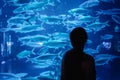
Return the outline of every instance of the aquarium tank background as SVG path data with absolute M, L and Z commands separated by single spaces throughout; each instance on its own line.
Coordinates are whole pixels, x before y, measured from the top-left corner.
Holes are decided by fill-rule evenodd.
M 61 63 L 64 53 L 68 50 L 72 48 L 70 43 L 69 36 L 70 31 L 77 27 L 81 27 L 85 28 L 88 34 L 88 40 L 85 46 L 84 51 L 88 54 L 92 55 L 95 59 L 96 71 L 96 80 L 120 80 L 120 0 L 0 0 L 0 80 L 59 80 L 60 78 Z

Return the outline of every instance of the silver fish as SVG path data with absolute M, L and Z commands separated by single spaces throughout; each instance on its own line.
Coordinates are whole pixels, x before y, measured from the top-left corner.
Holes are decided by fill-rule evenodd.
M 81 15 L 79 16 L 77 16 L 78 21 L 80 21 L 82 23 L 88 23 L 93 22 L 98 19 L 99 19 L 99 15 L 98 17 L 89 16 L 85 16 Z
M 115 32 L 120 32 L 120 27 L 119 26 L 115 26 L 114 31 Z
M 42 27 L 38 25 L 19 25 L 18 28 L 12 28 L 11 30 L 15 32 L 23 33 L 27 33 L 35 31 L 41 31 L 45 30 L 44 27 Z M 19 28 L 19 26 L 20 26 L 20 27 Z
M 120 14 L 120 9 L 118 8 L 115 8 L 106 10 L 97 11 L 98 16 L 99 15 L 103 15 L 101 14 L 106 15 L 115 15 Z
M 19 7 L 14 10 L 13 11 L 14 14 L 19 14 L 25 12 L 24 7 L 20 6 L 22 7 Z
M 90 12 L 88 9 L 82 8 L 74 8 L 67 11 L 69 12 L 67 13 L 75 15 L 78 14 L 86 14 Z
M 48 4 L 47 0 L 43 1 L 45 2 L 40 2 L 34 1 L 36 2 L 30 2 L 30 3 L 19 7 L 12 12 L 14 13 L 19 13 L 28 12 L 34 10 L 43 10 L 46 5 Z
M 20 46 L 25 46 L 23 45 L 28 46 L 34 48 L 41 48 L 43 46 L 43 42 L 29 42 L 23 41 L 25 42 L 20 42 L 23 44 Z
M 49 37 L 50 35 L 53 40 L 66 41 L 69 39 L 69 34 L 68 33 L 60 32 L 56 32 L 52 34 L 49 34 Z
M 120 16 L 114 15 L 112 15 L 112 19 L 118 24 L 120 24 Z
M 0 32 L 4 32 L 11 31 L 11 29 L 9 28 L 0 28 Z
M 106 40 L 112 39 L 113 37 L 114 36 L 110 34 L 106 34 L 102 36 L 101 35 L 101 39 Z
M 42 15 L 41 14 L 40 19 L 43 23 L 50 24 L 59 24 L 63 23 L 63 22 L 65 18 L 64 17 L 54 16 L 50 16 Z
M 107 27 L 105 26 L 109 26 L 108 22 L 110 21 L 102 22 L 97 21 L 94 23 L 92 23 L 86 26 L 86 28 L 88 28 L 96 32 L 102 30 L 100 29 Z
M 119 56 L 108 54 L 100 54 L 95 56 L 95 61 L 97 66 L 108 64 L 109 64 L 109 62 L 116 58 L 120 58 Z
M 90 48 L 86 48 L 84 51 L 88 54 L 94 55 L 98 53 L 99 53 L 98 50 Z
M 29 24 L 28 19 L 30 18 L 26 17 L 13 17 L 7 20 L 8 25 L 9 24 L 16 25 L 28 24 L 27 23 Z
M 99 5 L 99 0 L 88 0 L 79 5 L 79 7 L 83 8 L 87 8 L 94 7 Z
M 67 26 L 69 30 L 70 27 L 75 28 L 73 27 L 81 25 L 82 22 L 78 20 L 68 20 L 63 22 L 64 26 Z
M 53 64 L 53 60 L 48 60 L 50 59 L 46 60 L 48 59 L 44 60 L 35 58 L 27 58 L 27 61 L 26 62 L 30 61 L 33 65 L 34 63 L 33 67 L 36 68 L 46 68 L 52 65 Z
M 48 53 L 40 55 L 35 59 L 39 60 L 38 59 L 44 60 L 48 59 L 46 60 L 53 60 L 57 55 L 58 54 L 53 54 Z
M 98 0 L 104 2 L 111 3 L 115 4 L 115 0 Z
M 47 71 L 40 73 L 40 74 L 38 78 L 42 80 L 43 79 L 50 80 L 54 80 L 54 76 L 53 76 L 55 72 L 53 71 Z
M 38 55 L 46 54 L 49 50 L 49 48 L 45 47 L 40 47 L 42 48 L 38 47 L 39 48 L 36 47 L 31 50 Z
M 27 73 L 16 73 L 18 74 L 10 73 L 0 73 L 0 80 L 21 80 L 21 77 L 23 77 L 29 74 Z
M 17 56 L 19 59 L 28 57 L 29 56 L 31 55 L 29 54 L 33 54 L 32 51 L 24 50 L 25 51 L 21 51 L 21 52 L 17 54 Z
M 36 42 L 42 42 L 50 40 L 49 39 L 49 37 L 44 35 L 34 35 L 32 36 L 27 36 L 19 38 L 19 41 L 23 41 Z
M 43 46 L 47 46 L 46 47 L 58 49 L 59 48 L 64 48 L 67 42 L 65 41 L 52 40 L 51 40 L 49 41 L 48 41 L 44 43 L 43 42 Z
M 22 80 L 40 80 L 36 77 L 24 77 L 26 78 L 22 78 Z

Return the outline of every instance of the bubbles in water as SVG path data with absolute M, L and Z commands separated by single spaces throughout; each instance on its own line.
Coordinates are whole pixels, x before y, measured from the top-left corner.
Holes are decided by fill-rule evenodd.
M 104 47 L 104 48 L 109 49 L 111 48 L 111 42 L 104 42 L 102 43 Z

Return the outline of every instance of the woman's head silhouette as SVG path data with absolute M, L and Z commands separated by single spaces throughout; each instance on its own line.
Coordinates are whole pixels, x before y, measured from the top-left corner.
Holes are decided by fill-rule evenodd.
M 77 27 L 75 28 L 71 31 L 70 36 L 71 43 L 74 49 L 76 49 L 83 50 L 83 49 L 88 37 L 85 29 L 81 27 Z

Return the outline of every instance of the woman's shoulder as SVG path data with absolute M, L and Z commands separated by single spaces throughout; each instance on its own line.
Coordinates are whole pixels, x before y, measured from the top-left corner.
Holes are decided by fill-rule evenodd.
M 90 60 L 94 60 L 94 57 L 90 55 L 85 53 L 84 56 L 86 59 Z

